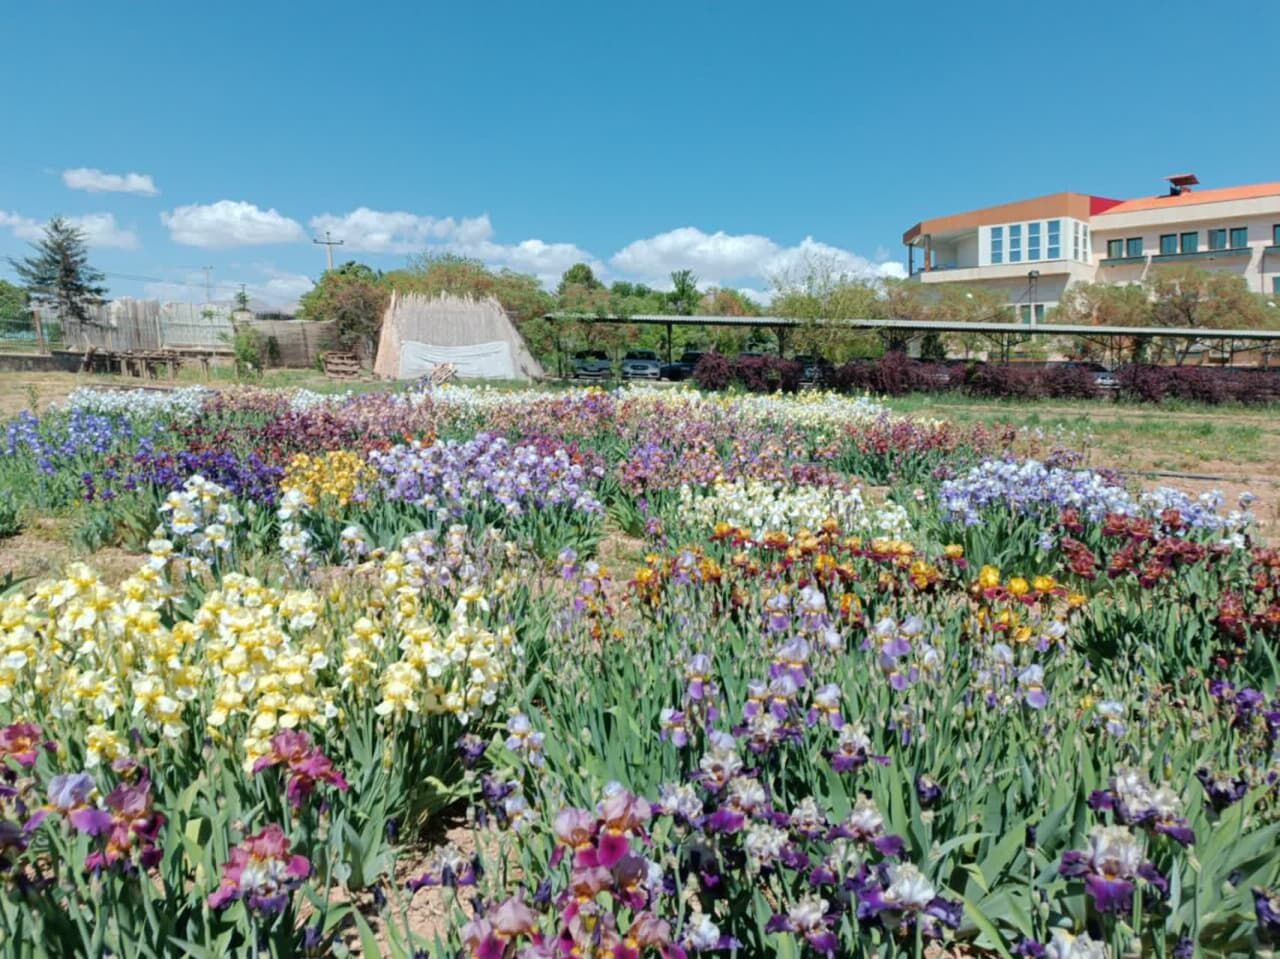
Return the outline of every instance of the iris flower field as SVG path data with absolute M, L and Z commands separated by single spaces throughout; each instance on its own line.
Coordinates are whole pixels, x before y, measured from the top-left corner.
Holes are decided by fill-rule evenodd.
M 298 390 L 77 391 L 56 408 L 0 423 L 0 532 L 36 515 L 73 522 L 83 555 L 52 580 L 0 579 L 0 953 L 21 957 L 303 956 L 578 957 L 1050 957 L 1268 957 L 1280 947 L 1280 552 L 1261 539 L 1248 500 L 1140 487 L 1036 432 L 895 414 L 872 398 L 825 394 L 714 396 L 678 389 L 522 391 L 420 386 L 401 391 L 330 397 Z M 97 569 L 94 549 L 112 543 L 134 554 L 126 570 Z

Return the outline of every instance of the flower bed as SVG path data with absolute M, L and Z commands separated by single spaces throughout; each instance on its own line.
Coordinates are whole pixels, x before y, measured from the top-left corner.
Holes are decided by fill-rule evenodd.
M 1037 460 L 1038 438 L 894 416 L 872 401 L 823 394 L 721 398 L 688 391 L 493 391 L 448 387 L 369 397 L 197 392 L 170 401 L 79 393 L 68 409 L 8 423 L 0 472 L 25 512 L 56 511 L 141 548 L 136 567 L 117 584 L 80 561 L 52 581 L 12 583 L 0 597 L 0 942 L 15 955 L 542 956 L 1257 956 L 1280 939 L 1280 554 L 1258 543 L 1248 510 L 1168 490 L 1142 493 L 1061 453 Z M 441 822 L 464 823 L 465 843 L 436 842 Z M 446 920 L 425 925 L 414 898 L 429 896 Z

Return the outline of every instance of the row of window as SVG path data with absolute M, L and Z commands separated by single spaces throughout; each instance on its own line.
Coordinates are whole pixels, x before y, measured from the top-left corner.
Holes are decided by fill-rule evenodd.
M 1027 223 L 1025 235 L 1025 257 L 1027 261 L 1051 260 L 1061 258 L 1061 220 L 1049 220 L 1045 225 L 1042 244 L 1042 225 L 1039 221 Z M 1024 242 L 1023 224 L 1012 224 L 1007 227 L 1008 248 L 1005 247 L 1006 227 L 1000 226 L 992 227 L 990 235 L 991 264 L 999 264 L 1006 262 L 1013 263 L 1023 262 Z M 1080 227 L 1076 224 L 1076 258 L 1079 258 Z M 1085 232 L 1087 243 L 1087 226 Z
M 1043 247 L 1040 221 L 1025 224 L 1025 247 L 1023 224 L 990 227 L 990 260 L 991 264 L 1017 263 L 1025 261 L 1037 261 L 1043 259 L 1061 259 L 1061 220 L 1049 220 L 1046 224 Z M 1248 232 L 1246 227 L 1208 229 L 1207 233 L 1208 251 L 1241 250 L 1248 246 Z M 1159 252 L 1162 256 L 1200 252 L 1200 235 L 1197 230 L 1159 235 Z M 1107 240 L 1107 259 L 1141 258 L 1145 255 L 1142 237 Z M 1076 222 L 1074 226 L 1072 258 L 1087 261 L 1089 254 L 1088 227 Z M 1280 247 L 1280 223 L 1273 226 L 1272 245 Z
M 1207 231 L 1208 251 L 1242 250 L 1248 246 L 1248 232 L 1246 227 L 1214 228 Z M 1169 255 L 1196 253 L 1200 251 L 1199 243 L 1200 237 L 1198 230 L 1189 232 L 1162 234 L 1159 238 L 1159 255 Z M 1143 241 L 1141 237 L 1107 240 L 1107 259 L 1138 258 L 1144 256 Z M 1280 246 L 1280 223 L 1273 226 L 1273 245 Z

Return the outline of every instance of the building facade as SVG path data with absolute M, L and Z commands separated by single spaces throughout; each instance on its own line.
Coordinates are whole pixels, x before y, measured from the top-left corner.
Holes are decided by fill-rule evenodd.
M 987 288 L 1007 299 L 1025 321 L 1041 321 L 1070 285 L 1078 282 L 1141 283 L 1159 265 L 1189 263 L 1203 269 L 1226 270 L 1242 276 L 1253 292 L 1280 294 L 1280 182 L 1201 191 L 1193 174 L 1169 177 L 1170 186 L 1167 194 L 1126 201 L 1068 192 L 922 221 L 904 233 L 910 277 L 928 285 L 954 283 Z

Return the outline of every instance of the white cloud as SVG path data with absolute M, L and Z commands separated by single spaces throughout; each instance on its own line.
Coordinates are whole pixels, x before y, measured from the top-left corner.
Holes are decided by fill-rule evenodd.
M 357 252 L 394 253 L 451 252 L 478 259 L 493 267 L 502 267 L 533 274 L 545 285 L 554 286 L 566 268 L 577 262 L 588 262 L 598 274 L 605 269 L 604 264 L 574 244 L 532 238 L 513 244 L 495 243 L 493 226 L 487 214 L 474 217 L 437 217 L 400 211 L 380 211 L 362 207 L 342 215 L 327 213 L 312 217 L 308 224 L 316 231 L 331 233 L 333 240 L 343 240 L 342 250 Z
M 488 241 L 472 244 L 454 244 L 451 248 L 462 254 L 480 259 L 490 265 L 509 268 L 515 271 L 534 274 L 545 286 L 552 287 L 558 283 L 564 271 L 574 264 L 581 262 L 587 263 L 598 277 L 606 272 L 606 266 L 586 251 L 571 243 L 548 243 L 539 239 L 528 239 L 516 244 L 501 244 Z
M 137 235 L 133 231 L 121 228 L 116 222 L 114 215 L 109 213 L 96 213 L 65 217 L 67 222 L 81 231 L 90 247 L 104 248 L 135 249 L 139 246 Z M 39 240 L 44 234 L 45 222 L 0 210 L 0 227 L 8 227 L 16 238 L 29 241 Z
M 740 294 L 757 305 L 763 307 L 767 307 L 772 301 L 774 295 L 770 292 L 756 289 L 748 287 L 739 286 L 734 289 Z
M 262 279 L 252 280 L 246 274 L 240 278 L 216 279 L 212 284 L 213 302 L 230 306 L 242 284 L 249 295 L 253 309 L 271 309 L 295 305 L 300 296 L 312 288 L 314 281 L 307 276 L 278 269 L 269 263 L 250 266 L 240 266 L 239 269 L 252 270 Z M 143 287 L 143 297 L 169 302 L 206 303 L 206 278 L 203 271 L 187 271 L 170 280 L 147 282 Z
M 265 282 L 251 285 L 252 292 L 275 305 L 281 305 L 294 303 L 314 286 L 314 281 L 306 275 L 284 272 L 271 267 L 263 267 L 262 271 L 267 277 Z
M 400 211 L 380 211 L 361 207 L 341 216 L 327 213 L 312 217 L 309 225 L 318 232 L 330 232 L 334 240 L 342 240 L 345 247 L 357 252 L 392 253 L 415 253 L 437 244 L 458 243 L 472 245 L 489 241 L 493 232 L 488 215 L 458 220 L 452 217 L 439 218 Z
M 867 279 L 906 275 L 901 264 L 894 262 L 875 262 L 852 252 L 816 241 L 811 236 L 794 246 L 784 248 L 766 236 L 752 234 L 728 234 L 722 231 L 710 234 L 694 227 L 682 227 L 628 244 L 611 257 L 610 265 L 621 272 L 638 276 L 654 284 L 667 283 L 671 272 L 682 269 L 692 269 L 702 285 L 726 285 L 735 280 L 760 279 L 771 281 L 778 277 L 793 275 L 817 264 L 836 275 Z
M 36 220 L 21 215 L 0 210 L 0 227 L 8 228 L 16 238 L 26 240 L 37 240 L 43 232 L 43 224 Z
M 787 248 L 781 248 L 764 262 L 760 275 L 769 278 L 794 277 L 813 267 L 824 269 L 834 276 L 868 280 L 905 277 L 906 272 L 902 264 L 893 261 L 875 262 L 855 253 L 817 241 L 807 236 L 800 244 Z
M 678 269 L 692 269 L 702 286 L 733 285 L 745 281 L 757 302 L 768 302 L 770 296 L 759 291 L 776 278 L 799 274 L 818 265 L 831 274 L 866 279 L 905 275 L 902 265 L 879 257 L 875 260 L 809 238 L 785 248 L 763 234 L 707 233 L 694 227 L 683 227 L 629 243 L 611 257 L 607 264 L 572 242 L 550 242 L 535 237 L 516 243 L 498 242 L 489 216 L 454 218 L 359 207 L 343 215 L 326 213 L 310 218 L 309 227 L 343 241 L 343 252 L 404 253 L 447 251 L 478 259 L 492 267 L 507 268 L 535 275 L 545 286 L 554 288 L 564 270 L 576 262 L 586 262 L 600 278 L 619 275 L 637 278 L 661 288 L 669 286 L 669 274 Z
M 778 249 L 775 243 L 766 237 L 752 234 L 732 235 L 722 232 L 708 234 L 694 227 L 682 227 L 628 244 L 612 257 L 611 264 L 618 270 L 654 281 L 666 281 L 672 271 L 690 268 L 702 282 L 717 285 L 728 279 L 758 275 L 759 266 Z
M 83 234 L 89 247 L 106 247 L 132 250 L 139 246 L 137 235 L 133 231 L 121 228 L 117 224 L 114 215 L 110 213 L 96 213 L 79 216 L 68 216 L 67 221 L 80 230 Z
M 153 197 L 159 193 L 151 175 L 132 172 L 121 174 L 106 173 L 97 169 L 81 167 L 63 171 L 62 179 L 67 188 L 95 192 L 120 192 Z
M 161 213 L 161 219 L 175 243 L 206 248 L 221 248 L 248 245 L 290 243 L 305 240 L 305 233 L 300 223 L 281 214 L 274 209 L 263 210 L 251 203 L 241 201 L 221 200 L 214 203 L 186 205 Z

